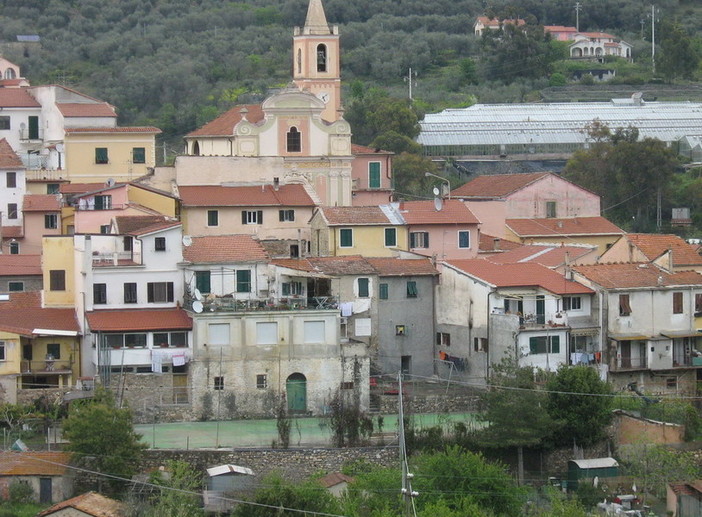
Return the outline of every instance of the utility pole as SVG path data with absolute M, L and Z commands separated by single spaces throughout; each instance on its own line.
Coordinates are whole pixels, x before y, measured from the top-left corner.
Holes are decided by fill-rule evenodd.
M 579 33 L 579 15 L 581 8 L 582 10 L 582 6 L 581 2 L 577 1 L 575 5 L 576 17 L 576 29 Z
M 417 73 L 415 70 L 413 74 L 413 72 L 411 66 L 409 69 L 408 75 L 403 79 L 408 83 L 409 95 L 409 99 L 412 100 L 413 98 L 412 88 L 413 86 L 413 77 L 416 81 Z M 415 85 L 416 87 L 416 82 Z
M 656 72 L 655 57 L 655 34 L 656 12 L 655 5 L 651 5 L 651 13 L 652 35 L 652 49 L 651 53 L 652 57 L 652 72 L 655 77 Z
M 399 451 L 402 474 L 402 485 L 401 492 L 405 505 L 403 517 L 416 517 L 414 506 L 413 498 L 420 494 L 412 490 L 411 481 L 413 474 L 409 472 L 409 468 L 406 448 L 404 422 L 402 372 L 398 372 L 398 395 L 399 407 L 398 411 L 399 421 Z

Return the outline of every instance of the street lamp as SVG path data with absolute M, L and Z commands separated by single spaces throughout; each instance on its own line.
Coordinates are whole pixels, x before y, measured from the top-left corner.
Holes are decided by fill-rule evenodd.
M 434 177 L 439 179 L 444 182 L 446 182 L 447 190 L 447 191 L 445 195 L 449 200 L 451 198 L 451 194 L 450 196 L 451 190 L 450 182 L 448 179 L 438 175 L 429 172 L 425 172 L 425 177 Z

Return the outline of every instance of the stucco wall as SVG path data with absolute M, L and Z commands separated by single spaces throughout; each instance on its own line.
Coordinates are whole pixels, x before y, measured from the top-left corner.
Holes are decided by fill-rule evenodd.
M 680 425 L 638 418 L 622 413 L 617 413 L 614 425 L 616 442 L 620 445 L 655 444 L 677 444 L 683 442 L 684 430 L 684 426 Z

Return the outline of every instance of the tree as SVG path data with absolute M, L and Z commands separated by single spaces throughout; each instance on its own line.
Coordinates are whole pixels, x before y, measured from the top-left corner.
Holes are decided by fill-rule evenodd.
M 144 517 L 168 517 L 176 515 L 180 517 L 199 517 L 204 515 L 200 502 L 200 496 L 203 486 L 202 474 L 185 462 L 181 461 L 167 461 L 165 472 L 157 471 L 150 478 L 151 483 L 163 487 L 151 502 L 150 509 L 146 512 Z
M 394 187 L 398 197 L 404 197 L 404 196 L 425 198 L 431 196 L 431 186 L 437 179 L 424 176 L 427 171 L 438 175 L 437 167 L 431 160 L 419 155 L 404 152 L 394 157 L 393 168 Z
M 379 88 L 371 88 L 360 93 L 356 85 L 353 101 L 343 117 L 351 124 L 354 142 L 365 145 L 371 142 L 380 135 L 392 132 L 406 137 L 413 140 L 420 133 L 419 116 L 408 99 L 392 97 L 384 90 Z
M 663 28 L 663 36 L 661 42 L 661 55 L 658 62 L 658 69 L 663 76 L 668 80 L 672 80 L 680 77 L 686 79 L 692 79 L 699 66 L 700 60 L 700 56 L 694 46 L 692 39 L 689 35 L 680 25 L 676 24 L 671 25 L 665 24 Z
M 63 436 L 70 441 L 65 450 L 73 453 L 72 461 L 80 465 L 84 465 L 103 474 L 129 479 L 136 471 L 142 452 L 147 446 L 140 442 L 141 436 L 133 431 L 132 414 L 128 408 L 116 408 L 112 394 L 105 390 L 98 390 L 92 400 L 74 402 L 63 425 Z M 112 490 L 118 490 L 122 484 L 120 480 L 111 478 L 107 480 Z
M 652 445 L 640 444 L 631 446 L 622 451 L 622 459 L 625 465 L 625 474 L 636 477 L 642 483 L 641 490 L 652 494 L 660 498 L 664 498 L 666 493 L 666 486 L 668 482 L 683 480 L 699 479 L 702 475 L 702 466 L 693 453 L 681 451 L 672 450 L 660 445 Z
M 552 379 L 547 382 L 546 388 L 549 392 L 547 404 L 547 411 L 556 424 L 553 436 L 556 443 L 565 446 L 571 445 L 575 442 L 583 446 L 593 444 L 605 437 L 605 429 L 611 420 L 611 411 L 612 397 L 611 386 L 600 378 L 597 370 L 586 366 L 572 366 L 562 365 Z

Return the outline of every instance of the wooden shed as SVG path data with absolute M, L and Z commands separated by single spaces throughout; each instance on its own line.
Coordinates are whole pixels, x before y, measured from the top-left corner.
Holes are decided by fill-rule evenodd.
M 596 477 L 600 479 L 616 477 L 619 476 L 619 464 L 614 458 L 608 457 L 603 458 L 568 460 L 568 488 L 572 490 L 577 489 L 579 480 L 586 479 L 593 479 Z

